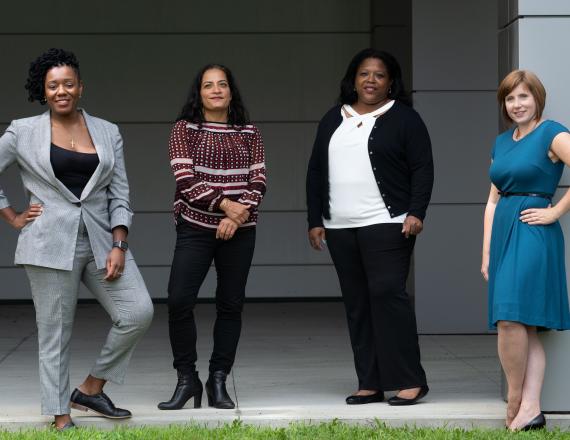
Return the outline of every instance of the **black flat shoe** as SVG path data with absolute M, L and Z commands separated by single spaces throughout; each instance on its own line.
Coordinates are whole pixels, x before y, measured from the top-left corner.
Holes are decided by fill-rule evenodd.
M 227 393 L 226 385 L 225 385 L 227 374 L 223 371 L 217 371 L 210 374 L 205 386 L 208 400 L 208 406 L 220 409 L 231 409 L 235 408 L 235 404 Z
M 70 399 L 72 408 L 83 411 L 92 411 L 104 417 L 115 419 L 119 419 L 130 418 L 132 415 L 130 411 L 116 407 L 107 395 L 102 392 L 95 395 L 88 395 L 83 393 L 79 390 L 75 389 L 72 394 Z
M 380 391 L 374 394 L 365 396 L 366 395 L 351 395 L 346 398 L 345 402 L 349 405 L 357 405 L 381 402 L 384 400 L 384 393 Z
M 396 396 L 391 397 L 387 402 L 390 406 L 404 406 L 416 404 L 420 399 L 426 396 L 429 391 L 429 389 L 427 385 L 421 387 L 419 392 L 415 397 L 411 399 L 407 399 Z
M 158 403 L 158 408 L 162 410 L 177 410 L 182 409 L 189 399 L 193 397 L 194 399 L 194 408 L 200 408 L 202 399 L 203 390 L 203 386 L 198 376 L 198 372 L 195 371 L 189 374 L 178 373 L 178 381 L 175 389 L 170 401 Z
M 528 431 L 541 429 L 545 428 L 546 424 L 546 420 L 544 416 L 541 412 L 528 423 L 516 431 Z

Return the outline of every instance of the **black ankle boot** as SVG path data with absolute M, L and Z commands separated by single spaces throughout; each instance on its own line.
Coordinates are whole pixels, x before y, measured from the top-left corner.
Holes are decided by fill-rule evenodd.
M 220 409 L 231 409 L 235 408 L 235 405 L 228 394 L 225 383 L 227 374 L 223 371 L 214 371 L 216 372 L 211 372 L 205 386 L 208 399 L 208 405 Z
M 178 373 L 178 381 L 175 389 L 170 401 L 158 403 L 158 408 L 162 410 L 175 410 L 182 409 L 190 398 L 194 397 L 194 408 L 201 408 L 201 403 L 203 390 L 203 386 L 198 376 L 198 372 L 195 371 L 191 373 Z

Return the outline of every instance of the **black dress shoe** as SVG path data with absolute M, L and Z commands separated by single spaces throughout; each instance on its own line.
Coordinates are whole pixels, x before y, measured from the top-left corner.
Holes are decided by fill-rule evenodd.
M 205 386 L 208 400 L 208 405 L 220 409 L 231 409 L 235 408 L 235 404 L 227 393 L 226 384 L 225 385 L 227 374 L 223 371 L 215 371 L 210 374 Z
M 119 419 L 130 418 L 132 415 L 130 411 L 116 407 L 107 395 L 102 392 L 95 395 L 86 395 L 76 388 L 71 395 L 71 407 L 75 409 L 87 412 L 87 411 L 91 411 L 108 418 Z
M 178 373 L 178 381 L 175 389 L 170 401 L 158 403 L 158 408 L 162 410 L 181 410 L 190 398 L 194 397 L 194 408 L 201 408 L 201 403 L 203 391 L 203 386 L 198 376 L 198 372 L 195 371 L 189 374 Z
M 427 385 L 421 387 L 419 392 L 414 398 L 410 399 L 403 398 L 396 396 L 391 397 L 387 402 L 389 405 L 396 406 L 404 406 L 416 404 L 420 399 L 426 396 L 429 391 L 429 389 Z
M 346 404 L 351 405 L 357 405 L 373 403 L 378 402 L 382 402 L 384 399 L 384 392 L 380 391 L 376 393 L 371 395 L 351 395 L 346 398 Z
M 546 420 L 544 416 L 541 412 L 528 423 L 524 426 L 519 429 L 521 431 L 527 431 L 540 429 L 545 428 L 546 424 Z

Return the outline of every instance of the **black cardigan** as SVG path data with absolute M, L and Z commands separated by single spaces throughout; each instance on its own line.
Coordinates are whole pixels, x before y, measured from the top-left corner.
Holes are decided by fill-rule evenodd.
M 391 218 L 406 213 L 423 220 L 430 200 L 433 183 L 433 163 L 430 138 L 426 127 L 418 113 L 410 107 L 397 101 L 388 111 L 377 118 L 369 138 L 368 149 L 372 169 L 381 194 Z M 328 174 L 328 154 L 330 138 L 342 122 L 341 106 L 335 106 L 320 120 L 308 168 L 306 186 L 309 229 L 323 225 L 323 218 L 330 219 L 330 190 Z

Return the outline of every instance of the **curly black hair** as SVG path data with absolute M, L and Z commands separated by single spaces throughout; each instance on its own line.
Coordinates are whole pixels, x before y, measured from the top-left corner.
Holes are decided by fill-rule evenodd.
M 203 111 L 203 105 L 200 93 L 203 76 L 205 72 L 211 69 L 218 69 L 224 72 L 226 76 L 230 90 L 232 98 L 230 102 L 228 117 L 228 124 L 235 127 L 244 126 L 250 122 L 249 115 L 244 105 L 235 80 L 229 68 L 220 64 L 207 64 L 199 70 L 192 83 L 186 102 L 178 116 L 177 121 L 181 120 L 196 123 L 200 126 L 205 122 Z
M 26 80 L 25 89 L 28 90 L 28 99 L 30 102 L 37 101 L 42 105 L 46 104 L 45 95 L 45 78 L 47 73 L 51 68 L 59 66 L 68 66 L 72 68 L 80 79 L 80 73 L 79 64 L 75 55 L 71 52 L 56 48 L 52 48 L 42 54 L 30 63 L 27 81 Z
M 357 101 L 358 97 L 354 88 L 356 75 L 358 68 L 365 59 L 374 58 L 381 60 L 387 68 L 389 78 L 393 81 L 389 91 L 388 97 L 401 102 L 407 105 L 411 105 L 412 101 L 405 89 L 402 77 L 401 68 L 395 57 L 387 52 L 371 48 L 367 48 L 359 52 L 353 57 L 341 82 L 340 87 L 340 94 L 337 101 L 341 104 L 353 104 Z

